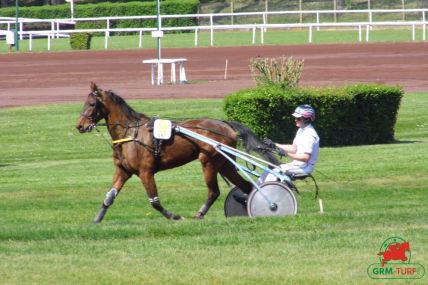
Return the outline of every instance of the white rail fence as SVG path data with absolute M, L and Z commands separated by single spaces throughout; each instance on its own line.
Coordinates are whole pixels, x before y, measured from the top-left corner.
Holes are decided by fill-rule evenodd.
M 194 45 L 198 47 L 198 33 L 202 31 L 210 31 L 210 45 L 214 46 L 214 31 L 230 30 L 243 30 L 252 32 L 252 44 L 256 44 L 256 32 L 260 30 L 260 43 L 264 45 L 264 35 L 268 29 L 308 29 L 308 43 L 313 42 L 313 29 L 318 31 L 323 28 L 350 29 L 358 29 L 358 41 L 363 41 L 363 32 L 365 32 L 365 41 L 369 41 L 371 31 L 373 27 L 406 27 L 410 28 L 412 41 L 416 39 L 416 28 L 422 29 L 422 40 L 426 41 L 426 14 L 428 9 L 396 9 L 394 10 L 330 10 L 308 11 L 286 11 L 264 12 L 232 13 L 202 14 L 170 15 L 160 15 L 162 31 L 166 32 L 171 31 L 181 31 L 194 32 Z M 111 33 L 120 32 L 134 33 L 139 34 L 139 49 L 142 45 L 143 33 L 150 33 L 158 28 L 111 28 L 111 22 L 119 20 L 156 20 L 156 16 L 128 16 L 126 17 L 110 17 L 88 18 L 60 19 L 37 19 L 19 18 L 19 36 L 20 40 L 29 39 L 29 50 L 32 51 L 32 40 L 36 37 L 46 37 L 48 51 L 51 47 L 51 40 L 55 38 L 66 37 L 73 33 L 103 33 L 105 38 L 104 46 L 107 50 Z M 351 22 L 322 22 L 320 17 L 324 14 L 361 14 L 368 18 L 366 21 Z M 174 18 L 197 18 L 198 22 L 209 21 L 209 25 L 186 26 L 176 27 L 162 27 L 162 21 Z M 278 16 L 286 18 L 291 15 L 311 15 L 317 20 L 312 23 L 269 23 L 269 16 L 276 16 L 276 22 L 278 22 Z M 61 29 L 61 24 L 74 25 L 78 22 L 87 22 L 90 21 L 103 21 L 106 25 L 106 29 Z M 377 14 L 403 15 L 410 14 L 414 18 L 415 13 L 420 20 L 375 21 L 373 16 Z M 224 19 L 229 17 L 236 20 L 237 17 L 245 17 L 254 21 L 254 17 L 261 19 L 258 23 L 232 24 L 215 24 L 220 18 Z M 50 23 L 51 29 L 42 31 L 30 30 L 24 30 L 24 26 L 29 23 Z M 15 18 L 0 18 L 0 24 L 7 25 L 7 31 L 15 26 Z

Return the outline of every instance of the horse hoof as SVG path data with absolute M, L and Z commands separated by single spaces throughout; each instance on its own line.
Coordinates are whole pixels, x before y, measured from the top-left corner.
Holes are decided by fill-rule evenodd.
M 183 219 L 180 215 L 173 215 L 171 218 L 171 220 L 176 220 L 176 221 L 180 220 L 184 220 Z
M 97 219 L 95 219 L 91 222 L 94 224 L 97 224 L 101 223 L 101 220 Z
M 197 214 L 196 214 L 194 218 L 197 219 L 202 220 L 204 217 L 205 216 L 200 213 L 199 213 Z

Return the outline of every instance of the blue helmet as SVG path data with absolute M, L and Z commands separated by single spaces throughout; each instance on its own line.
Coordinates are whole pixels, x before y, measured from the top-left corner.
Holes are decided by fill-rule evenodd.
M 304 104 L 306 105 L 301 105 L 297 107 L 292 115 L 293 116 L 296 118 L 300 118 L 301 117 L 309 119 L 312 121 L 316 120 L 315 119 L 315 111 L 310 105 Z

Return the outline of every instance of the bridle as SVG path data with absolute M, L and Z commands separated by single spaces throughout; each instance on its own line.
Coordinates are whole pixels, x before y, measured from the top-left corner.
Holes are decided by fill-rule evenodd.
M 93 92 L 89 94 L 92 95 L 96 98 L 95 104 L 93 107 L 94 110 L 93 110 L 91 115 L 88 115 L 84 113 L 86 112 L 81 112 L 80 115 L 90 121 L 90 128 L 95 128 L 97 125 L 98 121 L 100 121 L 104 116 L 104 114 L 101 109 L 101 103 L 99 99 L 98 100 L 99 95 L 98 91 L 93 91 Z

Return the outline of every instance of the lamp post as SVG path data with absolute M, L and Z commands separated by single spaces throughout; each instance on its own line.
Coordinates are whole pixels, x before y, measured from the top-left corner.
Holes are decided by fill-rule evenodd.
M 65 0 L 65 1 L 70 3 L 70 11 L 71 19 L 74 19 L 74 0 Z
M 161 45 L 160 28 L 161 23 L 160 22 L 160 0 L 157 0 L 157 29 L 158 33 L 157 42 L 157 59 L 160 60 L 161 56 Z
M 19 22 L 18 17 L 19 19 L 19 5 L 18 0 L 16 0 L 15 7 L 16 8 L 15 13 L 15 47 L 16 51 L 19 51 L 19 41 L 18 32 Z

